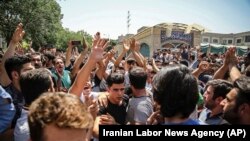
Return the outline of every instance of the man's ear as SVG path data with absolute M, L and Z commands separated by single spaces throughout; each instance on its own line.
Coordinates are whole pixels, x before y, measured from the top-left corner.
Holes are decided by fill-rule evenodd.
M 239 110 L 240 114 L 245 114 L 250 112 L 250 108 L 249 104 L 245 103 L 244 103 L 239 106 Z
M 12 71 L 11 73 L 12 79 L 19 79 L 20 76 L 19 75 L 17 71 Z

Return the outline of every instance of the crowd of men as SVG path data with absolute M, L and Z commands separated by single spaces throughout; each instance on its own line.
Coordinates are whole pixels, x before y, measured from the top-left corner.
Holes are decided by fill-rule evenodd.
M 203 53 L 193 47 L 181 46 L 179 52 L 174 52 L 170 49 L 159 50 L 155 51 L 151 59 L 145 58 L 140 52 L 140 43 L 133 38 L 123 40 L 123 50 L 119 55 L 112 50 L 106 51 L 109 41 L 101 37 L 98 31 L 94 37 L 90 52 L 83 37 L 83 51 L 78 53 L 70 40 L 68 43 L 68 47 L 65 53 L 50 49 L 34 51 L 31 45 L 28 50 L 20 49 L 19 44 L 22 40 L 25 33 L 22 24 L 19 24 L 16 29 L 6 51 L 1 53 L 0 82 L 0 139 L 17 141 L 38 140 L 50 141 L 55 140 L 65 141 L 92 140 L 98 140 L 99 134 L 99 125 L 217 125 L 250 124 L 250 52 L 242 56 L 235 56 L 236 49 L 230 46 L 224 54 Z

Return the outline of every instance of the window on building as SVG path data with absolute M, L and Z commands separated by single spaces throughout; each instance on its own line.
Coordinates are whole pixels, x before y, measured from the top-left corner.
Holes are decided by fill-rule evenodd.
M 213 39 L 213 43 L 218 43 L 218 39 Z
M 226 40 L 223 40 L 222 44 L 226 44 L 227 43 Z
M 250 42 L 250 36 L 245 36 L 245 42 Z
M 241 39 L 237 39 L 236 42 L 237 43 L 241 43 Z
M 207 43 L 208 42 L 208 38 L 203 38 L 203 42 Z
M 228 44 L 232 44 L 232 40 L 228 40 Z

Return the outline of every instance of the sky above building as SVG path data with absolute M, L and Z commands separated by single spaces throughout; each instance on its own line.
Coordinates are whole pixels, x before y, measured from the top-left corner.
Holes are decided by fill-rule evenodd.
M 191 24 L 196 23 L 215 33 L 236 33 L 250 31 L 250 0 L 57 0 L 61 7 L 61 11 L 64 16 L 62 20 L 63 27 L 68 28 L 73 31 L 83 30 L 92 35 L 99 31 L 101 32 L 103 36 L 112 38 L 113 39 L 117 39 L 119 35 L 124 35 L 128 33 L 132 34 L 136 34 L 138 29 L 144 26 L 153 26 L 162 23 L 178 23 Z M 130 11 L 130 23 L 129 32 L 127 29 L 127 23 L 128 11 Z

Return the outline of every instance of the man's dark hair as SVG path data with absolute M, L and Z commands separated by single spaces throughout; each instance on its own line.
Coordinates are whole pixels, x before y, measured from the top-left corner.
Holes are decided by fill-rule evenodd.
M 189 65 L 189 64 L 188 60 L 184 59 L 183 58 L 180 62 L 180 64 L 185 65 L 187 68 Z
M 114 84 L 120 84 L 124 83 L 124 75 L 120 73 L 110 73 L 112 74 L 108 75 L 106 82 L 107 82 L 108 87 L 110 87 Z
M 222 97 L 224 99 L 226 97 L 227 93 L 229 93 L 233 87 L 232 83 L 229 82 L 221 79 L 214 79 L 216 80 L 211 80 L 207 82 L 205 89 L 209 88 L 208 87 L 208 86 L 212 86 L 214 90 L 213 92 L 214 94 L 213 93 L 213 97 L 212 99 L 214 100 L 219 97 Z
M 250 77 L 250 64 L 245 70 L 245 75 L 249 77 Z
M 147 77 L 147 73 L 143 68 L 139 67 L 134 67 L 129 73 L 130 84 L 135 88 L 138 89 L 144 89 L 146 84 Z
M 5 62 L 5 69 L 7 73 L 9 78 L 11 79 L 9 80 L 13 80 L 12 75 L 11 77 L 11 72 L 13 71 L 17 71 L 20 76 L 20 72 L 23 67 L 23 65 L 27 63 L 31 63 L 31 59 L 28 57 L 24 55 L 20 55 L 18 56 L 14 56 L 10 58 L 8 58 Z
M 241 78 L 236 79 L 233 85 L 234 85 L 234 89 L 235 87 L 237 91 L 238 92 L 236 100 L 236 109 L 238 109 L 238 107 L 244 103 L 246 103 L 250 104 L 250 77 L 244 76 L 239 77 Z
M 55 56 L 53 54 L 49 53 L 45 53 L 44 56 L 48 58 L 49 62 L 50 60 L 54 60 L 55 58 Z
M 186 66 L 182 65 L 170 65 L 165 67 L 155 75 L 153 82 L 153 89 L 154 97 L 155 101 L 159 104 L 161 108 L 160 110 L 163 116 L 166 117 L 173 117 L 177 115 L 179 115 L 183 118 L 188 118 L 189 116 L 193 111 L 194 110 L 198 100 L 198 86 L 196 78 L 195 78 Z
M 130 58 L 125 61 L 129 64 L 136 63 L 136 60 L 132 58 Z
M 51 86 L 51 74 L 48 69 L 42 68 L 38 68 L 40 69 L 36 69 L 29 71 L 23 73 L 20 78 L 20 84 L 21 90 L 24 96 L 25 102 L 28 106 L 29 105 L 44 92 L 47 92 L 48 90 Z

